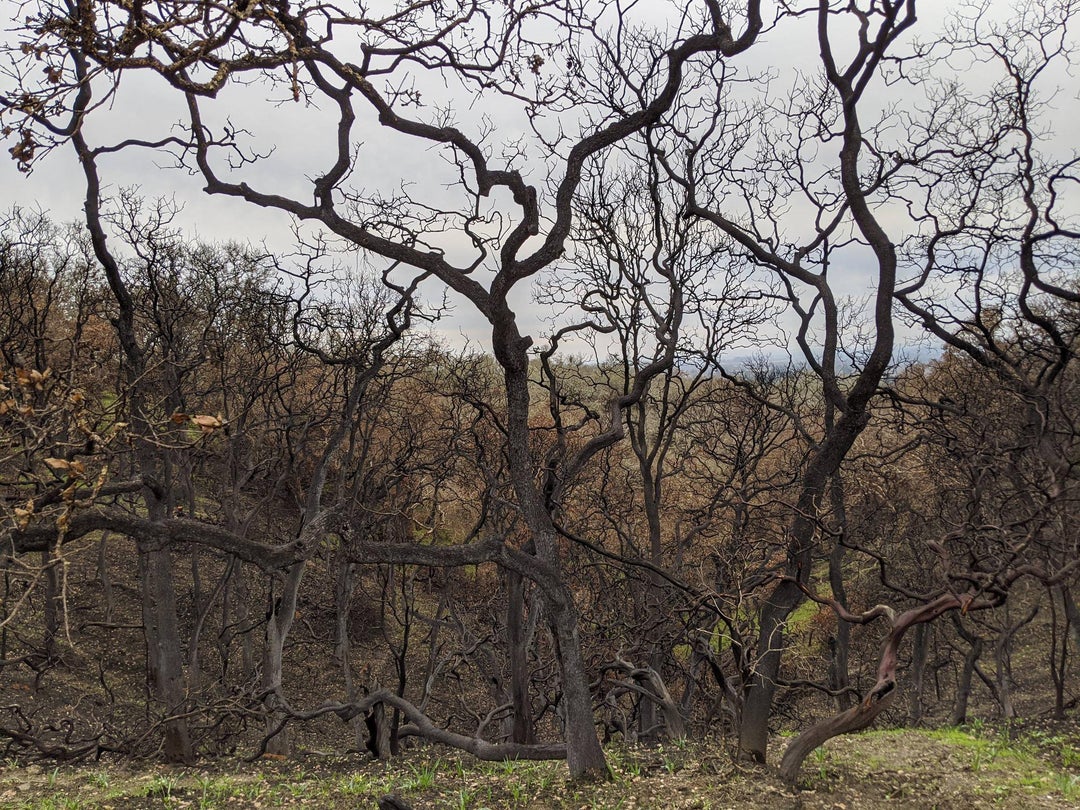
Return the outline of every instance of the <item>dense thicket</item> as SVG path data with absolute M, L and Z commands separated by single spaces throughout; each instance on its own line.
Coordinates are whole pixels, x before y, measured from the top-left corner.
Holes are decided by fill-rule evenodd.
M 613 5 L 413 2 L 379 16 L 311 3 L 34 3 L 7 57 L 15 87 L 1 98 L 16 161 L 27 170 L 52 148 L 73 148 L 85 177 L 84 223 L 66 228 L 18 210 L 6 217 L 0 246 L 4 547 L 3 668 L 31 672 L 40 691 L 89 666 L 79 651 L 99 628 L 142 635 L 147 711 L 130 713 L 132 661 L 98 660 L 98 696 L 58 715 L 13 704 L 0 728 L 15 744 L 58 756 L 158 750 L 177 762 L 240 744 L 286 756 L 297 724 L 336 714 L 359 746 L 386 757 L 414 736 L 462 747 L 484 758 L 565 756 L 574 776 L 604 770 L 601 736 L 650 741 L 725 728 L 742 754 L 764 762 L 770 730 L 783 721 L 799 729 L 780 766 L 789 779 L 822 740 L 866 726 L 896 704 L 898 677 L 909 678 L 908 716 L 965 718 L 977 677 L 1006 717 L 1019 711 L 1009 657 L 1018 632 L 1050 614 L 1042 652 L 1057 714 L 1072 705 L 1068 641 L 1077 635 L 1077 371 L 1076 160 L 1055 138 L 1054 81 L 1070 66 L 1072 3 L 960 10 L 930 45 L 919 43 L 915 1 L 693 5 L 671 24 Z M 185 240 L 169 204 L 102 192 L 110 161 L 144 148 L 170 157 L 215 193 L 281 212 L 319 229 L 289 256 Z M 136 72 L 181 104 L 183 124 L 113 142 L 94 143 L 94 127 Z M 274 160 L 275 133 L 245 123 L 285 88 L 323 146 L 305 150 L 315 169 Z M 426 331 L 454 316 L 420 298 L 436 281 L 459 295 L 491 329 L 481 353 L 452 353 Z M 554 321 L 540 342 L 527 334 L 516 288 L 529 283 Z M 818 55 L 816 66 L 776 58 L 785 36 Z M 423 100 L 432 81 L 446 89 L 446 106 Z

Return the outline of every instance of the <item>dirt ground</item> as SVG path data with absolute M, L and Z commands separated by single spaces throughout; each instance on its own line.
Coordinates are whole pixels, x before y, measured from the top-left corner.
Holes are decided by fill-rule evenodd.
M 95 808 L 376 808 L 376 798 L 393 792 L 414 808 L 577 810 L 581 808 L 695 808 L 699 810 L 727 808 L 856 810 L 860 808 L 1080 808 L 1080 732 L 1074 723 L 1002 728 L 975 726 L 962 729 L 877 731 L 834 740 L 807 760 L 798 790 L 785 786 L 765 769 L 737 765 L 721 745 L 690 744 L 645 748 L 609 747 L 612 780 L 586 784 L 567 781 L 563 763 L 481 763 L 451 751 L 427 747 L 409 752 L 390 764 L 310 754 L 289 762 L 219 759 L 194 768 L 172 768 L 148 763 L 140 767 L 96 763 L 65 767 L 42 763 L 22 765 L 9 760 L 0 770 L 0 807 L 48 810 Z

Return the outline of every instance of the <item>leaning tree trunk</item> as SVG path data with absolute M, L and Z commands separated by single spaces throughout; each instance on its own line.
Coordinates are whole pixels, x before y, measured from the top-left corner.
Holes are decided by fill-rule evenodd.
M 947 611 L 961 607 L 964 603 L 961 598 L 953 594 L 945 594 L 928 603 L 898 615 L 890 608 L 880 605 L 859 616 L 848 615 L 847 619 L 866 624 L 881 616 L 887 616 L 891 628 L 882 648 L 876 683 L 859 704 L 828 719 L 818 722 L 795 738 L 785 750 L 780 767 L 780 776 L 790 784 L 796 781 L 805 758 L 815 749 L 833 737 L 867 728 L 895 699 L 897 692 L 896 674 L 899 646 L 910 627 L 931 621 Z
M 756 665 L 744 702 L 739 735 L 739 749 L 741 754 L 761 763 L 766 761 L 770 716 L 779 677 L 784 644 L 784 630 L 787 618 L 806 597 L 803 588 L 812 568 L 812 555 L 818 530 L 818 518 L 830 479 L 836 472 L 848 451 L 865 427 L 867 419 L 865 413 L 845 413 L 832 427 L 830 434 L 817 448 L 806 467 L 802 487 L 788 534 L 786 576 L 779 582 L 760 608 Z M 847 613 L 846 609 L 838 605 L 840 619 Z

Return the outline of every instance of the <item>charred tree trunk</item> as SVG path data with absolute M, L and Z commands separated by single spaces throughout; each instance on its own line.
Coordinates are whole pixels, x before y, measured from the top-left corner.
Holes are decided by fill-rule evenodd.
M 338 560 L 337 575 L 335 582 L 335 635 L 334 658 L 341 669 L 345 694 L 349 701 L 356 700 L 359 694 L 353 676 L 353 667 L 351 654 L 350 621 L 350 614 L 355 584 L 355 564 Z M 350 719 L 358 750 L 362 750 L 364 746 L 364 725 L 360 716 Z
M 167 761 L 189 764 L 194 761 L 194 753 L 184 709 L 187 699 L 182 653 L 180 645 L 171 562 L 168 552 L 162 549 L 153 549 L 141 546 L 138 552 L 140 580 L 142 595 L 142 611 L 150 679 L 157 697 L 164 705 L 166 714 L 163 754 Z
M 950 724 L 955 726 L 963 724 L 967 719 L 967 710 L 972 688 L 972 679 L 985 642 L 981 637 L 967 632 L 958 617 L 954 613 L 953 623 L 961 637 L 968 643 L 969 647 L 965 656 L 957 687 L 957 691 L 953 709 L 950 719 Z
M 544 614 L 551 625 L 562 682 L 564 729 L 568 767 L 572 778 L 588 775 L 607 776 L 608 768 L 595 726 L 591 693 L 580 641 L 577 608 L 561 574 L 562 566 L 553 523 L 534 477 L 528 420 L 530 409 L 527 348 L 530 343 L 519 335 L 511 313 L 504 309 L 498 315 L 493 338 L 496 357 L 504 371 L 507 411 L 507 445 L 508 467 L 525 522 L 531 532 L 537 559 L 553 573 L 558 583 L 557 589 L 544 592 Z
M 275 599 L 271 588 L 272 600 L 267 618 L 262 666 L 262 685 L 267 709 L 266 726 L 267 734 L 273 734 L 266 747 L 266 752 L 273 755 L 287 757 L 291 750 L 287 729 L 283 726 L 277 734 L 273 732 L 280 726 L 282 697 L 280 693 L 282 686 L 283 656 L 285 643 L 295 615 L 299 590 L 305 570 L 305 563 L 301 561 L 290 566 L 284 580 L 280 596 Z
M 1074 599 L 1071 588 L 1063 585 L 1060 589 L 1069 632 L 1071 635 L 1074 648 L 1080 650 L 1080 612 Z
M 1000 707 L 1002 717 L 1006 719 L 1012 719 L 1016 717 L 1016 711 L 1012 700 L 1013 682 L 1011 670 L 1011 642 L 1016 633 L 1033 621 L 1039 610 L 1039 605 L 1035 604 L 1031 610 L 1014 625 L 1006 625 L 999 636 L 994 648 L 996 694 Z
M 838 472 L 833 475 L 832 484 L 830 488 L 830 498 L 837 535 L 836 541 L 829 559 L 829 582 L 834 597 L 842 607 L 847 608 L 847 597 L 844 580 L 844 564 L 846 549 L 843 543 L 843 537 L 846 530 L 846 508 L 841 478 Z M 853 696 L 850 690 L 849 658 L 851 629 L 850 623 L 837 616 L 837 627 L 835 637 L 830 645 L 829 685 L 835 694 L 838 708 L 842 711 L 852 707 Z
M 806 597 L 799 584 L 808 576 L 811 565 L 811 552 L 817 531 L 817 517 L 827 478 L 839 464 L 841 454 L 837 454 L 838 448 L 827 455 L 822 448 L 807 470 L 790 535 L 786 568 L 789 575 L 778 583 L 760 609 L 756 661 L 744 701 L 739 734 L 739 749 L 742 755 L 762 764 L 766 761 L 770 719 L 779 676 L 782 655 L 785 643 L 784 632 L 787 617 Z M 835 464 L 828 463 L 836 453 Z
M 1061 588 L 1052 586 L 1049 590 L 1049 600 L 1051 615 L 1051 635 L 1049 649 L 1049 668 L 1055 695 L 1053 715 L 1055 720 L 1063 720 L 1065 716 L 1065 689 L 1068 654 L 1069 617 L 1063 614 L 1064 628 L 1059 632 L 1059 612 L 1057 608 L 1057 601 Z M 1063 602 L 1065 594 L 1060 594 Z
M 97 560 L 97 577 L 102 589 L 102 600 L 103 616 L 102 621 L 106 624 L 112 624 L 115 608 L 115 601 L 109 569 L 107 555 L 109 531 L 103 531 L 99 542 Z
M 117 305 L 117 315 L 113 323 L 123 355 L 123 376 L 128 389 L 128 411 L 134 443 L 134 462 L 145 483 L 141 494 L 150 519 L 157 521 L 169 516 L 159 470 L 159 449 L 153 441 L 154 431 L 148 423 L 147 393 L 144 389 L 146 357 L 135 327 L 136 305 L 116 259 L 108 247 L 101 212 L 100 180 L 96 163 L 97 153 L 90 149 L 81 130 L 77 128 L 71 139 L 84 173 L 86 188 L 84 210 L 91 243 Z M 136 538 L 142 602 L 142 611 L 147 647 L 147 663 L 151 682 L 158 697 L 165 705 L 167 712 L 163 753 L 167 760 L 188 763 L 194 761 L 194 751 L 183 707 L 187 698 L 170 556 L 167 550 L 147 546 Z M 87 82 L 82 103 L 89 103 L 89 86 Z M 81 62 L 79 71 L 86 69 Z
M 604 667 L 622 673 L 627 679 L 620 684 L 621 689 L 637 693 L 641 704 L 649 703 L 653 706 L 653 715 L 661 717 L 666 736 L 671 739 L 681 739 L 686 737 L 686 726 L 678 704 L 672 696 L 659 673 L 652 666 L 636 667 L 621 657 Z
M 45 656 L 51 660 L 57 655 L 57 639 L 60 629 L 60 615 L 63 609 L 58 569 L 62 561 L 54 557 L 55 550 L 49 549 L 41 553 L 41 562 L 44 573 L 43 636 L 42 642 Z
M 528 639 L 525 627 L 525 590 L 523 577 L 518 572 L 509 572 L 508 579 L 507 638 L 510 667 L 510 686 L 512 709 L 512 741 L 521 744 L 533 744 L 535 740 L 531 701 L 529 696 Z
M 920 725 L 924 712 L 923 698 L 926 667 L 929 650 L 929 625 L 923 622 L 914 628 L 914 639 L 912 657 L 911 691 L 909 709 L 909 720 L 912 725 Z
M 202 665 L 202 657 L 200 651 L 201 641 L 204 628 L 216 602 L 222 595 L 231 574 L 228 566 L 217 580 L 213 589 L 203 604 L 196 600 L 192 603 L 197 609 L 194 627 L 189 641 L 188 664 L 188 680 L 192 689 L 197 689 L 203 684 Z

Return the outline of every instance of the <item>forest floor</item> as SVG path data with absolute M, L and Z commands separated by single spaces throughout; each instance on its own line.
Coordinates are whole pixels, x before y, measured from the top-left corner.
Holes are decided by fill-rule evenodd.
M 1080 808 L 1080 728 L 1075 724 L 1028 724 L 1007 729 L 978 724 L 958 730 L 881 730 L 833 740 L 807 760 L 799 789 L 788 788 L 764 769 L 736 764 L 720 745 L 692 744 L 642 748 L 610 747 L 608 752 L 613 774 L 610 781 L 591 783 L 569 782 L 563 762 L 483 763 L 451 751 L 425 746 L 385 764 L 310 754 L 289 762 L 216 760 L 194 768 L 173 768 L 160 765 L 125 766 L 100 763 L 66 766 L 4 764 L 0 769 L 0 807 L 46 810 L 97 808 L 376 808 L 376 798 L 392 792 L 415 808 L 578 810 L 582 808 L 750 808 L 829 808 L 840 810 L 863 808 Z

